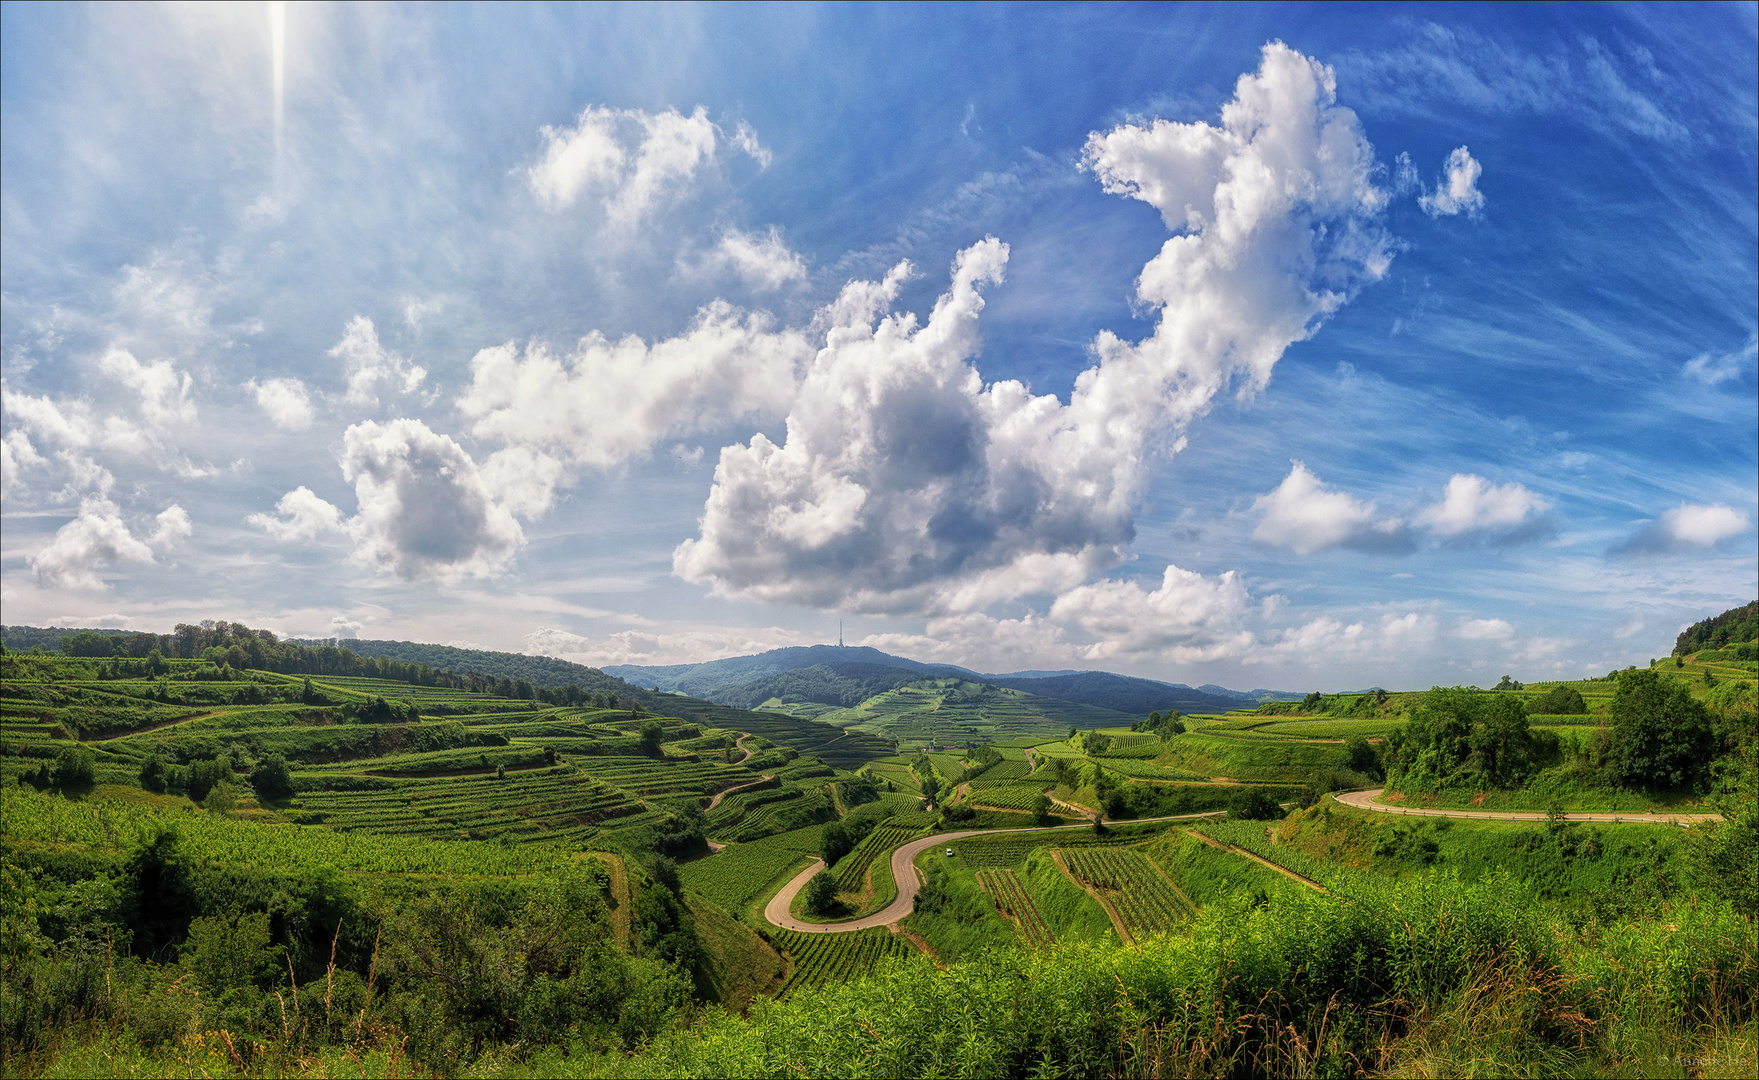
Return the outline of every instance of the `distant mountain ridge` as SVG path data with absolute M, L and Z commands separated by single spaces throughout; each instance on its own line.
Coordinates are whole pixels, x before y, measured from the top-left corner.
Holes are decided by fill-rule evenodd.
M 925 663 L 864 646 L 815 645 L 771 650 L 763 653 L 684 665 L 614 665 L 603 668 L 604 673 L 635 684 L 677 692 L 736 707 L 754 708 L 771 699 L 849 706 L 855 693 L 868 686 L 879 692 L 920 679 L 956 677 L 1054 699 L 1136 715 L 1173 709 L 1183 712 L 1219 712 L 1271 700 L 1301 700 L 1303 693 L 1256 689 L 1247 693 L 1213 685 L 1196 687 L 1098 671 L 1071 670 L 983 673 L 955 665 Z
M 654 690 L 739 709 L 753 709 L 772 699 L 813 702 L 846 707 L 884 691 L 924 679 L 957 678 L 1015 690 L 1041 697 L 1138 716 L 1154 711 L 1220 712 L 1273 700 L 1302 700 L 1303 693 L 1266 690 L 1238 691 L 1208 683 L 1198 687 L 1090 670 L 1033 670 L 1008 673 L 982 673 L 958 665 L 925 663 L 864 646 L 818 645 L 782 648 L 752 655 L 681 665 L 614 665 L 599 669 L 556 658 L 413 642 L 358 639 L 291 640 L 308 646 L 332 645 L 361 654 L 463 672 L 475 671 L 549 687 L 576 684 L 587 690 L 617 690 L 651 708 L 661 707 Z M 4 639 L 9 650 L 58 649 L 60 638 L 86 632 L 104 635 L 128 635 L 126 630 L 5 626 Z M 676 713 L 684 703 L 673 701 L 668 706 Z

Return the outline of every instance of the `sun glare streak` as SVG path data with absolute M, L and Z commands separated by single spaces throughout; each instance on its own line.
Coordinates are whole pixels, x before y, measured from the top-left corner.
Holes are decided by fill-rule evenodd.
M 285 70 L 285 25 L 286 5 L 284 0 L 269 0 L 267 7 L 271 43 L 275 149 L 278 164 L 281 156 L 283 139 Z

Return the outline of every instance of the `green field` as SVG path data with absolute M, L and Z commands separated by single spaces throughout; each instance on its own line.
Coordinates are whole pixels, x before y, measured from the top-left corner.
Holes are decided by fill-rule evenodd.
M 874 696 L 856 706 L 816 712 L 812 719 L 887 738 L 906 749 L 930 745 L 970 745 L 983 742 L 999 743 L 1032 736 L 1050 737 L 1066 733 L 1071 726 L 1085 729 L 1114 725 L 1122 718 L 1119 713 L 1032 695 L 1016 690 L 944 678 L 899 688 Z
M 833 717 L 839 726 L 694 702 L 689 716 L 662 716 L 630 699 L 500 684 L 418 669 L 222 670 L 210 659 L 174 658 L 160 677 L 94 661 L 5 656 L 0 707 L 0 810 L 9 1075 L 719 1074 L 733 1067 L 773 1075 L 885 1073 L 929 1040 L 968 1046 L 970 1068 L 944 1070 L 984 1072 L 1028 1013 L 1045 1040 L 1007 1059 L 1010 1073 L 1235 1073 L 1472 1072 L 1482 1017 L 1513 1018 L 1508 1073 L 1641 1073 L 1627 1046 L 1730 1059 L 1732 1075 L 1750 1073 L 1759 955 L 1737 872 L 1714 876 L 1730 832 L 1712 828 L 1402 817 L 1347 808 L 1325 793 L 1374 784 L 1425 719 L 1424 693 L 1340 696 L 1303 715 L 1292 705 L 1185 719 L 1190 731 L 1164 740 L 1095 709 L 1078 721 L 1030 696 L 943 678 L 900 687 Z M 1487 766 L 1463 782 L 1387 796 L 1433 807 L 1659 810 L 1739 806 L 1740 760 L 1727 756 L 1694 787 L 1628 789 L 1607 781 L 1616 681 L 1576 681 L 1586 712 L 1526 716 L 1545 753 L 1516 786 L 1496 786 Z M 834 821 L 862 838 L 824 874 L 851 917 L 892 901 L 891 852 L 931 832 L 981 830 L 922 852 L 916 908 L 895 928 L 803 935 L 768 924 L 763 905 L 824 850 Z M 1658 665 L 1715 708 L 1716 738 L 1740 740 L 1742 661 Z M 1046 793 L 1107 812 L 1096 826 L 1018 832 Z M 1105 1057 L 1087 1033 L 1141 1016 L 1139 1057 Z M 1476 1041 L 1457 1057 L 1397 1058 L 1438 1031 Z M 1552 684 L 1471 695 L 1472 702 L 1536 701 Z M 1226 816 L 1160 822 L 1126 819 L 1199 811 Z M 1229 1047 L 1227 1061 L 1188 1056 L 1196 1045 Z M 933 806 L 919 792 L 925 775 L 940 789 Z

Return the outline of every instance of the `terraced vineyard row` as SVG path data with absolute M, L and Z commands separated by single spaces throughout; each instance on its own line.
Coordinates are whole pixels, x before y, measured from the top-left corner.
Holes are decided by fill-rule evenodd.
M 1031 811 L 1037 801 L 1044 793 L 1048 785 L 1038 784 L 1009 783 L 991 787 L 979 788 L 974 785 L 966 800 L 972 803 L 1012 810 Z
M 1353 872 L 1343 864 L 1315 857 L 1297 849 L 1270 843 L 1264 823 L 1248 821 L 1208 821 L 1195 830 L 1222 842 L 1232 844 L 1307 879 L 1326 885 L 1351 876 Z
M 1113 908 L 1132 938 L 1170 931 L 1192 912 L 1157 869 L 1140 853 L 1131 851 L 1066 849 L 1061 852 L 1062 860 L 1077 880 L 1094 888 Z
M 819 830 L 810 828 L 798 833 L 781 834 L 744 843 L 728 844 L 719 854 L 685 863 L 680 867 L 681 877 L 687 886 L 731 912 L 739 913 L 780 877 L 805 864 L 817 842 Z M 806 834 L 810 842 L 804 842 L 802 833 Z
M 1079 829 L 1036 833 L 1005 834 L 994 838 L 975 837 L 954 841 L 952 845 L 959 859 L 970 868 L 1005 868 L 1021 864 L 1033 850 L 1054 845 L 1059 848 L 1119 846 L 1139 842 L 1143 835 L 1114 830 L 1100 837 Z
M 765 803 L 746 815 L 737 825 L 724 831 L 725 838 L 737 841 L 756 839 L 773 833 L 833 819 L 837 816 L 828 796 L 821 791 L 803 792 L 783 790 L 793 797 Z
M 752 773 L 739 767 L 717 762 L 696 762 L 635 757 L 603 757 L 583 756 L 570 760 L 576 767 L 597 779 L 641 795 L 688 791 L 697 794 L 706 794 L 755 779 Z
M 639 813 L 643 806 L 626 792 L 570 769 L 556 768 L 534 775 L 511 775 L 502 780 L 491 776 L 407 782 L 387 791 L 312 791 L 295 800 L 295 809 L 332 828 L 441 838 L 463 836 L 474 838 L 511 834 L 529 839 L 585 838 L 600 822 Z
M 780 1001 L 800 991 L 829 983 L 844 981 L 870 973 L 880 961 L 888 957 L 909 955 L 913 950 L 908 940 L 883 928 L 873 928 L 849 933 L 825 934 L 806 934 L 783 930 L 774 930 L 774 939 L 794 960 L 794 969 L 777 996 Z
M 991 896 L 998 910 L 1014 924 L 1017 930 L 1030 947 L 1054 942 L 1054 937 L 1042 918 L 1028 892 L 1012 869 L 985 869 L 976 871 L 977 883 Z
M 8 840 L 53 844 L 76 843 L 122 850 L 144 830 L 170 819 L 177 826 L 188 849 L 213 862 L 237 862 L 291 869 L 328 865 L 343 870 L 379 874 L 445 875 L 464 878 L 550 872 L 571 864 L 569 849 L 565 845 L 431 840 L 413 836 L 256 823 L 193 809 L 166 814 L 149 806 L 108 800 L 79 803 L 7 784 L 0 789 Z
M 873 831 L 839 861 L 832 872 L 840 892 L 859 893 L 864 887 L 868 868 L 872 863 L 915 835 L 917 829 L 882 826 Z

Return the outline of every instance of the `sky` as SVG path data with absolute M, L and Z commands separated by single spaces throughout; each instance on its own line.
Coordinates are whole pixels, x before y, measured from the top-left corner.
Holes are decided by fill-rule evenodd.
M 1193 684 L 1329 690 L 1580 677 L 1665 655 L 1683 626 L 1759 595 L 1759 9 L 1752 5 L 327 6 L 6 4 L 0 11 L 0 600 L 6 623 L 153 629 L 213 617 L 302 637 L 395 638 L 551 655 L 596 665 L 691 662 L 836 639 L 984 671 L 1095 668 Z

